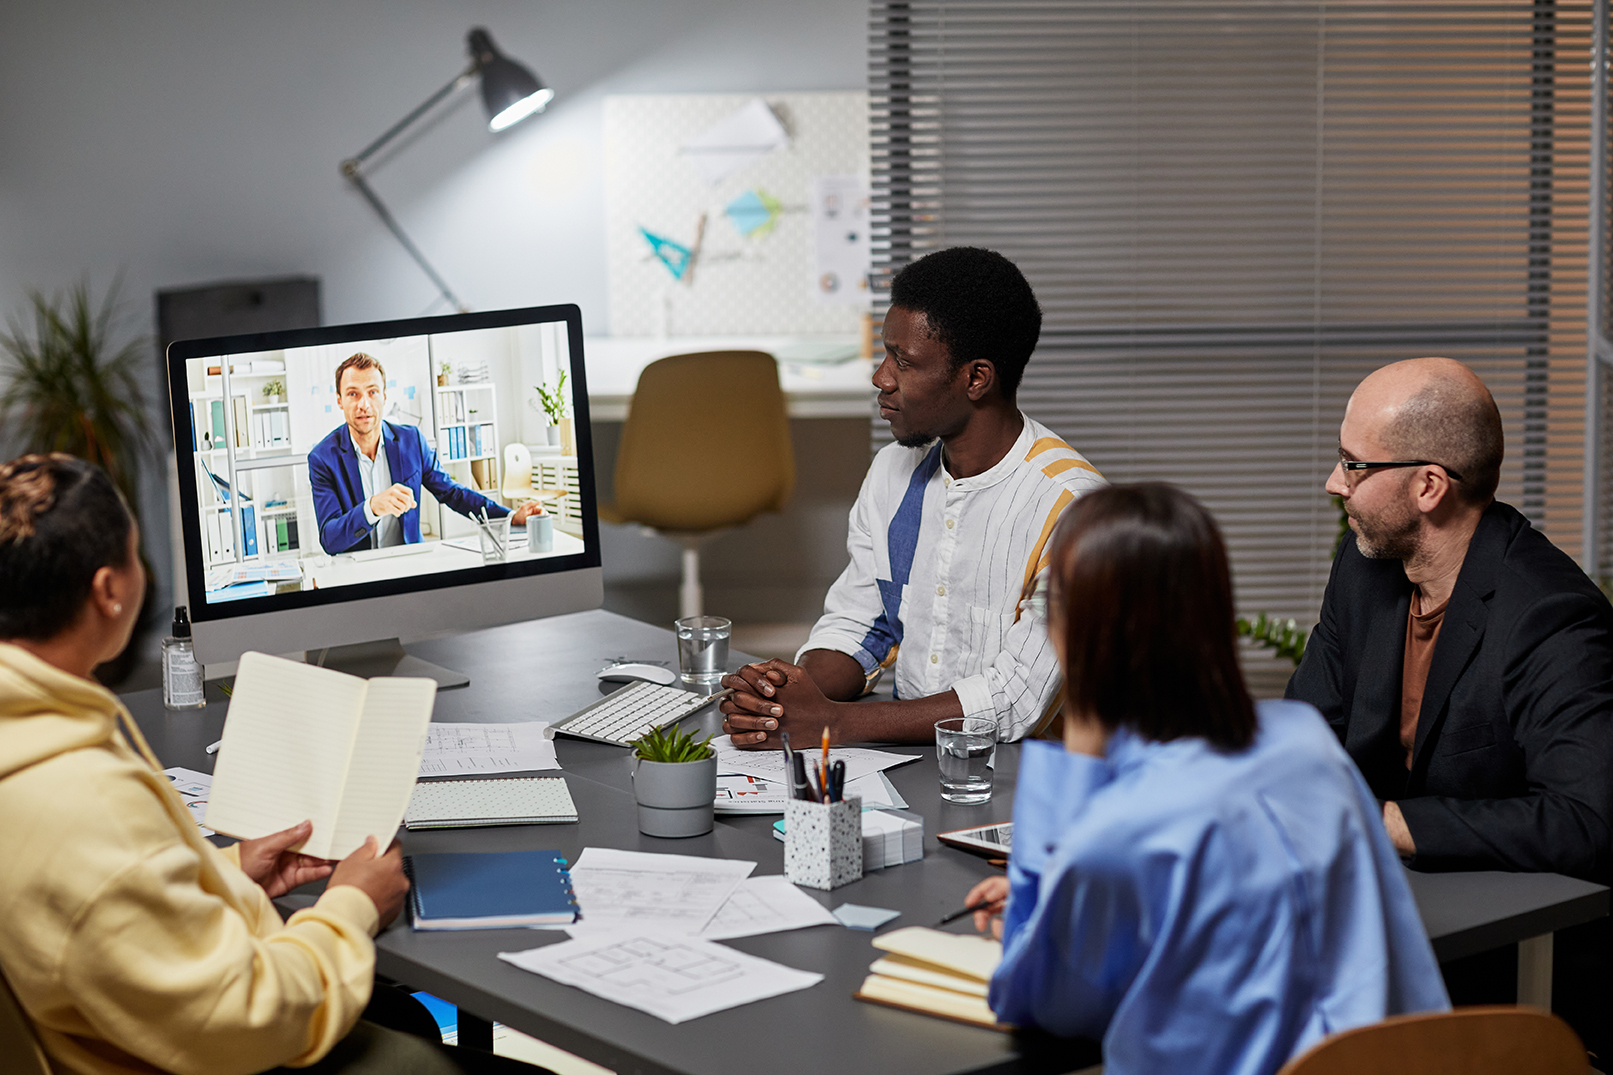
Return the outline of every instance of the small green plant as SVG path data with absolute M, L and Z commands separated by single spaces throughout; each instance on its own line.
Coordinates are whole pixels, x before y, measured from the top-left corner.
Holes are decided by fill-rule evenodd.
M 682 763 L 703 761 L 713 756 L 713 751 L 709 744 L 712 736 L 696 742 L 694 733 L 683 733 L 673 727 L 652 729 L 632 743 L 638 758 L 645 761 L 667 763 Z
M 559 425 L 560 421 L 566 417 L 567 403 L 564 394 L 564 387 L 566 380 L 566 371 L 562 370 L 559 375 L 558 383 L 552 392 L 542 385 L 533 386 L 542 408 L 549 418 L 552 425 Z
M 1248 638 L 1257 645 L 1272 649 L 1278 657 L 1289 659 L 1296 667 L 1300 664 L 1308 636 L 1307 632 L 1299 628 L 1295 619 L 1280 620 L 1269 619 L 1265 613 L 1259 613 L 1253 621 L 1241 616 L 1235 622 L 1237 636 Z
M 440 363 L 439 368 L 440 375 L 446 377 L 452 373 L 452 365 L 448 362 L 445 361 Z
M 262 393 L 264 397 L 272 399 L 281 396 L 285 393 L 285 387 L 283 382 L 280 378 L 275 378 L 265 383 L 262 389 Z

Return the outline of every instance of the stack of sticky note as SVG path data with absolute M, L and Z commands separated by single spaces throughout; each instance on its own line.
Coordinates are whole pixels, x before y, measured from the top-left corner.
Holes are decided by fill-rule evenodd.
M 869 974 L 854 998 L 988 1028 L 1004 1030 L 1012 1028 L 998 1022 L 987 1003 L 988 983 L 1001 958 L 1001 944 L 985 937 L 954 934 L 918 926 L 893 931 L 872 940 L 875 947 L 889 953 L 871 964 Z
M 907 811 L 875 808 L 862 812 L 862 825 L 864 856 L 864 872 L 918 860 L 923 857 L 924 831 L 922 816 Z

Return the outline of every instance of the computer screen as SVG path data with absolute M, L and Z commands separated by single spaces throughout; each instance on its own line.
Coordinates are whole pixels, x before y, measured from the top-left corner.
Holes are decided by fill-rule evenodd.
M 168 351 L 188 596 L 199 657 L 210 662 L 230 660 L 248 648 L 279 652 L 393 638 L 416 638 L 599 605 L 600 560 L 579 311 L 567 305 L 177 342 Z

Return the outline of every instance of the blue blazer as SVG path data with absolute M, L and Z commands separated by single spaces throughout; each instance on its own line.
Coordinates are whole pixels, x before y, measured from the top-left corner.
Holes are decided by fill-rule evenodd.
M 373 529 L 366 520 L 357 453 L 347 426 L 342 424 L 320 441 L 308 455 L 309 474 L 322 549 L 332 555 L 369 547 Z M 436 452 L 428 446 L 417 426 L 382 421 L 382 436 L 393 483 L 407 485 L 418 505 L 399 517 L 406 543 L 420 543 L 419 506 L 422 486 L 430 490 L 436 499 L 458 513 L 470 516 L 485 509 L 489 518 L 510 514 L 508 509 L 477 492 L 455 482 L 439 465 Z

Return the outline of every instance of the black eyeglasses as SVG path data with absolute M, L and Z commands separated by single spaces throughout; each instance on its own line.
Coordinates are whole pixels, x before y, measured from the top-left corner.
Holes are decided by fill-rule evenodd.
M 1461 475 L 1443 464 L 1425 460 L 1409 460 L 1373 462 L 1345 459 L 1341 457 L 1338 465 L 1347 472 L 1369 471 L 1375 469 L 1388 469 L 1421 466 L 1437 466 L 1444 470 L 1451 480 L 1459 482 L 1464 481 Z

